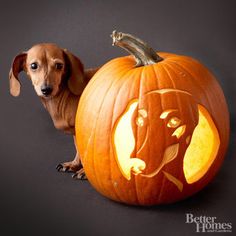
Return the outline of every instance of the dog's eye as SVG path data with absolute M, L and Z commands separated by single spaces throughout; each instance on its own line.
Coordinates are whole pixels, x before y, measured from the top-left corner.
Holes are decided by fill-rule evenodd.
M 55 66 L 57 70 L 61 70 L 63 68 L 63 64 L 61 63 L 56 63 Z
M 38 68 L 38 64 L 36 63 L 31 63 L 30 67 L 31 67 L 32 70 L 36 70 Z
M 168 121 L 167 126 L 171 128 L 175 128 L 179 126 L 181 124 L 181 120 L 177 117 L 173 117 Z

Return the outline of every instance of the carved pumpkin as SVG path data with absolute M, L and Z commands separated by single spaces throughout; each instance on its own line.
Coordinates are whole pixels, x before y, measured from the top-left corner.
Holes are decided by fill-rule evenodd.
M 174 202 L 187 197 L 199 191 L 211 181 L 221 165 L 227 148 L 229 135 L 229 117 L 227 107 L 223 93 L 214 76 L 201 64 L 192 58 L 168 53 L 156 53 L 142 41 L 129 34 L 113 32 L 113 44 L 122 47 L 133 55 L 114 59 L 103 66 L 94 76 L 85 89 L 80 100 L 76 118 L 76 138 L 82 161 L 87 177 L 93 186 L 102 194 L 114 200 L 130 204 L 141 205 L 150 205 Z

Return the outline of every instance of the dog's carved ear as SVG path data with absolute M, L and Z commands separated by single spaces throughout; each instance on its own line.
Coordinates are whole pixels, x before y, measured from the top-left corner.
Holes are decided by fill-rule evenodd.
M 20 92 L 20 82 L 18 78 L 18 74 L 24 69 L 25 62 L 26 60 L 27 54 L 28 53 L 24 52 L 15 57 L 13 61 L 11 69 L 9 73 L 10 91 L 11 95 L 14 96 L 19 96 Z
M 68 51 L 69 50 L 64 49 L 63 51 L 65 56 L 66 64 L 67 64 L 66 67 L 68 79 L 67 83 L 68 85 L 68 87 L 73 94 L 78 95 L 82 94 L 84 87 L 85 89 L 86 84 L 84 76 L 84 70 L 83 66 L 81 62 L 78 58 Z

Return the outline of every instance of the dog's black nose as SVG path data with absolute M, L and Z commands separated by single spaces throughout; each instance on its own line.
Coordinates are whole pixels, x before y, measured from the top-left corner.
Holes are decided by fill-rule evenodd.
M 46 96 L 51 94 L 53 89 L 52 90 L 52 86 L 47 85 L 43 85 L 42 87 L 41 85 L 41 90 L 44 96 L 45 94 Z

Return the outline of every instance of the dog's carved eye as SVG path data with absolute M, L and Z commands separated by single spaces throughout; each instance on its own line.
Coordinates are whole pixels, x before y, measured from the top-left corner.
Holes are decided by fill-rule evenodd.
M 36 63 L 31 63 L 30 67 L 31 67 L 32 70 L 36 70 L 38 68 L 38 64 Z
M 181 120 L 177 117 L 173 117 L 168 121 L 167 126 L 171 128 L 175 128 L 179 126 L 181 122 Z
M 61 70 L 63 68 L 63 64 L 61 63 L 56 63 L 55 66 L 57 70 Z

